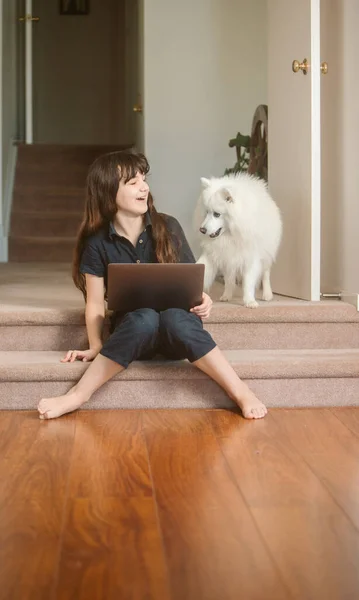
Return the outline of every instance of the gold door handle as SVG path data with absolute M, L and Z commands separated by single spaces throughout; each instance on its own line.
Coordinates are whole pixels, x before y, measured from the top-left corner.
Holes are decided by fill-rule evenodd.
M 292 63 L 292 69 L 295 74 L 301 70 L 305 76 L 307 74 L 310 67 L 310 66 L 308 62 L 305 58 L 301 64 L 298 60 L 294 60 Z M 325 75 L 328 73 L 328 63 L 324 61 L 321 64 L 320 69 L 322 74 Z
M 322 62 L 320 67 L 321 71 L 322 74 L 325 75 L 328 73 L 328 63 L 326 62 Z
M 135 104 L 133 107 L 133 112 L 137 113 L 141 113 L 143 112 L 143 108 L 141 104 Z
M 292 63 L 292 69 L 294 73 L 296 73 L 300 71 L 300 69 L 305 76 L 308 72 L 309 66 L 307 59 L 305 58 L 301 64 L 298 60 L 294 60 Z
M 30 14 L 26 14 L 26 16 L 24 17 L 19 17 L 19 19 L 18 20 L 22 22 L 26 21 L 30 21 L 37 22 L 41 19 L 38 17 L 34 17 Z

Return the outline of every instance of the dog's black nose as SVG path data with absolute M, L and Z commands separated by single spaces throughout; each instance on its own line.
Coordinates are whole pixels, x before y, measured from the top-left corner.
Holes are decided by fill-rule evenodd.
M 206 230 L 207 231 L 204 227 L 202 227 L 199 229 L 202 234 L 206 234 Z

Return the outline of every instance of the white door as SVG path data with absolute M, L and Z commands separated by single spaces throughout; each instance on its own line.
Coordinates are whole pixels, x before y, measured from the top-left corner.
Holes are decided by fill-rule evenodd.
M 269 188 L 282 213 L 284 228 L 283 240 L 272 275 L 273 292 L 280 294 L 308 300 L 320 300 L 320 294 L 321 172 L 320 83 L 320 0 L 268 0 L 268 103 L 269 119 L 268 132 Z M 310 64 L 306 76 L 301 69 L 296 73 L 292 71 L 292 62 L 295 58 L 302 64 L 305 58 Z

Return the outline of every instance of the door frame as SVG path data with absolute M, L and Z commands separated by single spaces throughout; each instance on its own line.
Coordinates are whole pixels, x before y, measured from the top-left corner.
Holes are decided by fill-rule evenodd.
M 317 198 L 317 201 L 313 203 L 312 208 L 311 254 L 311 300 L 319 301 L 321 292 L 321 168 L 317 169 L 317 164 L 321 165 L 321 103 L 320 36 L 314 35 L 317 30 L 321 31 L 320 0 L 311 0 L 311 103 L 312 119 L 311 142 L 311 161 L 312 165 L 311 184 L 312 198 Z

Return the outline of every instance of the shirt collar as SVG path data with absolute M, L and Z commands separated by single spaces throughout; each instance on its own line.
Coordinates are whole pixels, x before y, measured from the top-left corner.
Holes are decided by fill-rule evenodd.
M 148 210 L 145 214 L 145 229 L 149 228 L 147 227 L 152 227 L 152 220 L 149 212 Z M 110 238 L 114 237 L 112 236 L 117 236 L 119 237 L 111 220 L 109 224 L 109 229 L 108 233 Z

